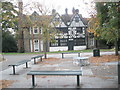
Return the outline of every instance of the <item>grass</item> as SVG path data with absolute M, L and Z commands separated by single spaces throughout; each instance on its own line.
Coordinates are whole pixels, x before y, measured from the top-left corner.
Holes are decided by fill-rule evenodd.
M 59 51 L 51 52 L 47 52 L 47 54 L 57 53 L 66 52 L 93 52 L 93 49 L 88 49 L 86 50 L 80 50 L 68 51 Z M 7 55 L 11 55 L 24 54 L 44 54 L 44 52 L 35 52 L 31 53 L 3 53 L 1 54 Z M 112 49 L 100 49 L 100 51 L 115 51 Z

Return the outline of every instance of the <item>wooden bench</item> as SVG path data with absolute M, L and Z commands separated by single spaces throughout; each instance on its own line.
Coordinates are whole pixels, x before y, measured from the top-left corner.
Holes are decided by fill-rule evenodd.
M 80 83 L 79 76 L 82 76 L 82 71 L 81 70 L 79 71 L 31 71 L 28 73 L 26 74 L 28 75 L 32 75 L 32 86 L 34 89 L 35 85 L 35 75 L 58 75 L 65 76 L 63 75 L 68 76 L 77 76 L 77 86 L 79 86 L 79 81 Z M 63 82 L 64 82 L 64 81 L 63 80 Z
M 30 59 L 34 59 L 34 64 L 36 64 L 36 59 L 40 58 L 41 62 L 42 61 L 42 57 L 45 55 L 37 55 L 39 56 L 35 56 Z
M 64 58 L 64 54 L 69 54 L 78 53 L 78 57 L 80 57 L 80 52 L 62 52 L 62 58 Z
M 13 66 L 13 74 L 11 75 L 15 75 L 16 74 L 15 71 L 15 66 L 18 66 L 26 63 L 26 68 L 28 68 L 28 62 L 32 60 L 23 60 L 18 62 L 17 63 L 8 65 L 9 66 Z

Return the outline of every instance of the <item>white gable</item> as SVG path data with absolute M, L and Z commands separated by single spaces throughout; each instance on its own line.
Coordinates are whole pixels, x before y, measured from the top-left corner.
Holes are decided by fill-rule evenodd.
M 54 25 L 56 27 L 67 27 L 64 23 L 60 16 L 58 15 L 60 14 L 56 14 L 56 15 L 53 19 L 51 25 L 53 26 Z
M 81 27 L 85 26 L 82 21 L 77 22 L 73 21 L 72 20 L 70 27 Z
M 71 22 L 70 27 L 81 27 L 85 26 L 83 22 L 78 14 L 76 14 L 73 18 Z

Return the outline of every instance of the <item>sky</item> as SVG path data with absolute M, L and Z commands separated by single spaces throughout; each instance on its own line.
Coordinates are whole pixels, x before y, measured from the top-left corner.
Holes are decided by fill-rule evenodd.
M 30 14 L 31 13 L 35 10 L 30 10 L 29 11 L 29 7 L 31 7 L 34 2 L 39 2 L 39 3 L 44 5 L 48 7 L 48 9 L 49 7 L 51 12 L 53 10 L 51 9 L 56 9 L 56 11 L 60 14 L 65 14 L 65 10 L 67 7 L 68 11 L 68 14 L 72 14 L 72 10 L 73 6 L 75 9 L 79 9 L 79 14 L 82 14 L 82 16 L 88 18 L 89 16 L 88 12 L 90 12 L 92 10 L 90 4 L 91 6 L 91 1 L 93 0 L 22 0 L 23 2 L 24 6 L 23 4 L 24 8 L 24 13 L 28 14 L 27 10 L 28 12 L 28 9 Z M 22 1 L 20 0 L 13 0 L 17 2 L 20 1 Z M 86 3 L 88 4 L 85 4 Z

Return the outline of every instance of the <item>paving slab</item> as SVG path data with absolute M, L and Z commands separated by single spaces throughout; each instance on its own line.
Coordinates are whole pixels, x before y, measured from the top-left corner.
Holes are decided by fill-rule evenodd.
M 65 71 L 72 70 L 81 70 L 82 68 L 83 73 L 83 75 L 80 80 L 81 81 L 80 85 L 81 84 L 80 88 L 117 88 L 118 86 L 117 66 L 117 62 L 111 63 L 100 64 L 102 65 L 100 66 L 96 66 L 92 64 L 88 65 L 89 66 L 84 66 L 81 68 L 78 64 L 74 63 L 74 61 L 72 58 L 77 56 L 78 55 L 74 55 L 71 57 L 71 55 L 66 56 L 66 58 L 64 59 L 61 58 L 60 54 L 51 54 L 47 56 L 50 58 L 54 58 L 54 57 L 59 59 L 60 60 L 55 60 L 51 61 L 47 60 L 43 60 L 43 62 L 39 62 L 38 64 L 34 64 L 32 60 L 29 64 L 29 68 L 25 69 L 25 65 L 21 65 L 17 67 L 16 68 L 16 73 L 20 74 L 18 75 L 10 75 L 12 72 L 12 67 L 7 68 L 1 71 L 0 72 L 0 76 L 2 76 L 0 79 L 1 80 L 12 80 L 14 81 L 12 85 L 11 85 L 6 88 L 30 88 L 32 87 L 31 82 L 31 76 L 27 75 L 28 72 L 32 70 L 38 70 L 43 71 L 47 70 L 55 71 L 67 70 Z M 34 88 L 77 88 L 77 85 L 76 76 L 36 76 L 35 78 L 37 86 Z M 87 53 L 83 54 L 84 53 L 80 54 L 83 56 L 87 56 L 91 57 L 92 55 L 92 53 Z M 19 60 L 27 56 L 21 57 L 23 56 L 18 56 L 16 57 L 20 59 Z M 27 57 L 31 58 L 30 57 L 30 56 Z M 110 54 L 112 54 L 111 52 Z M 12 60 L 12 57 L 11 58 Z M 113 73 L 110 73 L 111 72 Z

